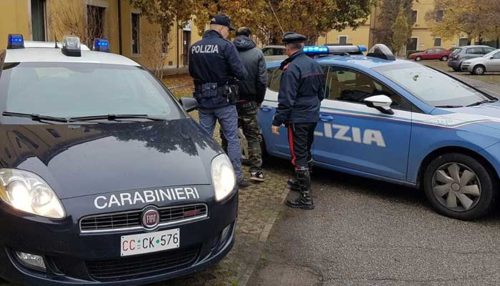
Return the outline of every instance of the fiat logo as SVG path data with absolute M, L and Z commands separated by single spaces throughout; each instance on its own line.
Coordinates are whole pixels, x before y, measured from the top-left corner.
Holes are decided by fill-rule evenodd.
M 159 225 L 160 220 L 160 216 L 158 211 L 154 209 L 151 209 L 144 211 L 142 215 L 142 223 L 144 227 L 149 229 L 154 228 Z

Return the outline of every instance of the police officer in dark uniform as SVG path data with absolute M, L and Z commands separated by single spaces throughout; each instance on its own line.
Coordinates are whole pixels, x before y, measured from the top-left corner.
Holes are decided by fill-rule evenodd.
M 227 152 L 234 168 L 240 188 L 248 186 L 241 171 L 241 152 L 238 131 L 238 116 L 235 104 L 238 100 L 237 95 L 237 84 L 236 79 L 243 80 L 247 77 L 247 72 L 241 61 L 233 42 L 226 40 L 232 28 L 229 17 L 221 13 L 213 17 L 210 22 L 210 29 L 205 32 L 202 39 L 192 45 L 190 49 L 189 68 L 190 75 L 193 77 L 195 89 L 194 96 L 199 105 L 200 126 L 212 137 L 217 119 L 228 142 Z
M 314 209 L 311 193 L 311 183 L 309 163 L 312 159 L 311 152 L 315 128 L 319 119 L 320 104 L 324 97 L 324 90 L 325 80 L 323 71 L 320 65 L 315 61 L 303 53 L 302 49 L 306 40 L 305 36 L 292 32 L 284 33 L 283 39 L 288 57 L 279 67 L 282 71 L 278 101 L 278 107 L 272 123 L 272 133 L 279 135 L 279 128 L 283 123 L 287 128 L 291 157 L 291 161 L 295 169 L 295 175 L 300 197 L 294 200 L 288 200 L 286 204 L 290 207 L 305 209 Z

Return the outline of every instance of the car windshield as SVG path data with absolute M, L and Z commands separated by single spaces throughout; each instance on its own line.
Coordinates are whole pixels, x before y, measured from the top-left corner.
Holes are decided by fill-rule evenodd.
M 383 75 L 404 88 L 409 92 L 426 103 L 436 107 L 458 107 L 470 105 L 481 101 L 490 100 L 485 95 L 445 74 L 422 65 L 414 64 L 400 64 L 398 65 L 388 65 L 375 68 L 376 71 Z
M 88 63 L 5 63 L 0 80 L 0 112 L 5 113 L 33 114 L 53 117 L 68 118 L 102 115 L 145 115 L 169 120 L 178 118 L 183 115 L 180 110 L 164 87 L 148 72 L 140 67 L 132 66 Z

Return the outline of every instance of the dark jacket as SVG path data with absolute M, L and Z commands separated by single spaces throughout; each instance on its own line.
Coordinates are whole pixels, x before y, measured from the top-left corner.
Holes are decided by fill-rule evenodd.
M 224 39 L 217 31 L 211 30 L 207 30 L 204 34 L 202 39 L 192 45 L 190 49 L 189 66 L 189 74 L 193 77 L 195 88 L 195 97 L 198 101 L 200 108 L 212 109 L 222 107 L 229 105 L 228 99 L 222 96 L 221 91 L 226 84 L 230 83 L 234 83 L 235 79 L 244 80 L 248 75 L 246 70 L 241 61 L 237 51 L 233 43 Z M 208 97 L 202 96 L 201 90 L 203 84 L 213 83 L 221 88 L 218 90 L 214 90 Z
M 319 118 L 320 104 L 324 97 L 324 93 L 325 77 L 321 66 L 315 61 L 306 55 L 301 50 L 282 62 L 280 69 L 284 70 L 281 76 L 280 87 L 278 98 L 278 107 L 272 125 L 279 126 L 285 123 L 310 123 L 317 122 Z
M 239 82 L 239 96 L 241 101 L 254 101 L 260 104 L 264 100 L 267 84 L 267 74 L 266 65 L 263 53 L 260 49 L 256 48 L 256 44 L 247 36 L 237 36 L 233 42 L 239 53 L 241 59 L 248 73 L 247 79 Z

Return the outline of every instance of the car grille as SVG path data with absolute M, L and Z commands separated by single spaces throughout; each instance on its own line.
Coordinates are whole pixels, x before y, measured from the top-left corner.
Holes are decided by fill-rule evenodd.
M 193 248 L 172 250 L 155 254 L 141 255 L 110 260 L 86 262 L 88 271 L 92 278 L 99 281 L 111 281 L 124 280 L 138 278 L 165 273 L 188 267 L 193 264 L 199 253 L 199 246 Z
M 85 217 L 80 220 L 80 229 L 82 233 L 84 233 L 130 230 L 135 229 L 143 229 L 141 215 L 144 210 L 138 210 L 134 211 L 96 215 Z M 158 210 L 160 216 L 160 221 L 159 226 L 169 225 L 171 224 L 192 221 L 202 219 L 208 217 L 208 210 L 206 204 L 194 204 L 188 205 L 160 208 Z

